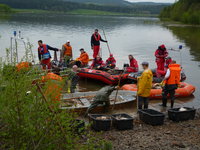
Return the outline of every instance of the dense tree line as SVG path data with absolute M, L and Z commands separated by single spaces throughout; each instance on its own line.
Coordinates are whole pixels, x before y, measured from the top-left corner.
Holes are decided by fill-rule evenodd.
M 11 12 L 11 8 L 7 5 L 3 4 L 0 4 L 0 12 L 4 12 L 7 13 Z
M 160 15 L 161 18 L 170 18 L 171 20 L 178 21 L 185 23 L 196 24 L 200 24 L 200 1 L 198 0 L 180 0 L 173 5 L 167 7 L 163 9 L 163 10 Z
M 78 9 L 85 9 L 98 10 L 114 12 L 127 13 L 136 13 L 141 14 L 139 13 L 154 14 L 159 14 L 160 12 L 166 5 L 161 5 L 163 4 L 157 5 L 148 5 L 134 4 L 130 6 L 117 6 L 90 4 L 77 3 L 73 2 L 68 2 L 60 0 L 0 0 L 0 3 L 6 4 L 14 8 L 23 9 L 40 9 L 44 10 L 63 11 L 68 11 Z

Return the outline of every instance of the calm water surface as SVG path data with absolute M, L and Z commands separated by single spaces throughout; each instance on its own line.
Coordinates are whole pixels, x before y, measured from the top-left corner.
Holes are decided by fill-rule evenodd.
M 102 28 L 106 31 L 107 38 L 112 52 L 117 60 L 117 64 L 119 68 L 122 68 L 123 64 L 128 62 L 127 55 L 132 53 L 139 62 L 146 61 L 150 62 L 150 67 L 154 69 L 155 63 L 154 52 L 159 44 L 164 44 L 169 48 L 177 49 L 179 45 L 183 45 L 184 47 L 181 53 L 182 55 L 182 65 L 187 76 L 187 82 L 192 84 L 197 87 L 194 97 L 182 99 L 178 99 L 185 105 L 190 106 L 200 107 L 200 82 L 199 78 L 200 72 L 200 27 L 165 26 L 156 18 L 123 17 L 113 17 L 91 16 L 75 16 L 52 14 L 41 15 L 37 14 L 16 14 L 5 19 L 0 19 L 0 57 L 6 57 L 5 48 L 10 47 L 10 38 L 14 30 L 20 30 L 25 38 L 28 38 L 33 45 L 33 50 L 35 55 L 35 59 L 37 62 L 37 41 L 41 39 L 46 43 L 54 47 L 61 48 L 62 44 L 69 40 L 70 40 L 73 47 L 74 57 L 75 58 L 79 56 L 79 49 L 84 48 L 92 57 L 92 52 L 90 48 L 90 38 L 95 28 L 98 28 L 103 38 Z M 100 83 L 96 83 L 85 80 L 80 82 L 80 90 L 97 90 L 104 85 Z M 181 62 L 180 53 L 173 51 L 169 51 L 170 56 L 174 58 L 179 63 Z M 108 56 L 108 51 L 105 43 L 101 44 L 102 54 L 104 61 Z M 20 45 L 20 56 L 24 56 L 24 50 L 22 45 Z

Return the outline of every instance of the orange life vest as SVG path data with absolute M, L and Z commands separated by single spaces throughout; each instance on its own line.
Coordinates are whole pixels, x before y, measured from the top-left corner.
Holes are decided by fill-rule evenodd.
M 47 75 L 42 77 L 42 81 L 45 82 L 47 82 L 47 87 L 44 94 L 45 94 L 46 97 L 51 99 L 52 101 L 57 102 L 55 101 L 60 101 L 61 94 L 62 88 L 61 81 L 62 83 L 62 77 L 59 76 L 53 73 L 48 73 Z
M 65 48 L 64 56 L 68 56 L 72 57 L 72 47 L 65 44 L 63 45 Z
M 38 49 L 39 53 L 42 57 L 43 60 L 51 58 L 51 57 L 50 53 L 46 44 L 43 44 L 41 48 L 39 45 Z
M 45 82 L 49 80 L 53 80 L 62 81 L 62 77 L 60 77 L 60 76 L 53 73 L 49 73 L 45 76 L 42 76 L 42 81 Z
M 85 52 L 81 54 L 79 58 L 77 58 L 78 60 L 82 62 L 83 65 L 87 65 L 89 61 L 89 57 L 87 53 Z
M 19 71 L 23 69 L 28 69 L 30 66 L 29 62 L 22 62 L 16 65 L 17 71 Z
M 180 84 L 180 80 L 181 76 L 180 77 L 181 69 L 181 68 L 179 64 L 170 64 L 169 67 L 170 71 L 170 75 L 168 79 L 166 80 L 165 84 L 171 85 L 176 84 L 180 85 L 178 84 Z

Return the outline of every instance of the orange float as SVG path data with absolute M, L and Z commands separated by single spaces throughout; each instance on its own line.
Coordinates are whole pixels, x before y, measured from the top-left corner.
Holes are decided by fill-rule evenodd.
M 60 78 L 60 76 L 53 73 L 49 73 L 45 76 L 42 76 L 42 82 L 44 82 L 48 85 L 46 85 L 47 87 L 44 93 L 46 97 L 54 101 L 54 102 L 59 101 L 60 101 L 60 99 L 62 88 L 62 82 L 63 80 L 61 76 Z
M 184 82 L 179 83 L 181 84 L 180 88 L 177 89 L 175 95 L 177 97 L 187 97 L 193 94 L 194 93 L 196 88 L 194 88 L 196 87 L 192 85 Z M 162 89 L 151 89 L 150 98 L 153 99 L 161 99 L 162 97 Z M 137 85 L 135 84 L 127 84 L 121 87 L 123 88 L 121 88 L 122 90 L 135 91 L 136 93 L 137 89 Z

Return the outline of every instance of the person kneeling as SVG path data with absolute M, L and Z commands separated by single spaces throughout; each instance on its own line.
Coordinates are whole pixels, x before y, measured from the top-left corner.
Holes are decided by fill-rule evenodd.
M 106 61 L 106 68 L 110 69 L 114 69 L 116 66 L 116 61 L 114 57 L 113 58 L 113 54 L 110 54 L 110 56 Z
M 101 57 L 99 56 L 97 56 L 93 61 L 93 62 L 90 68 L 92 69 L 103 70 L 104 70 L 105 65 Z
M 138 89 L 137 93 L 138 99 L 138 109 L 143 109 L 143 103 L 144 105 L 144 109 L 148 109 L 148 104 L 150 93 L 152 86 L 153 76 L 152 71 L 147 67 L 149 67 L 149 63 L 148 62 L 144 62 L 143 61 L 142 66 L 144 70 L 141 76 L 141 77 L 138 78 Z

